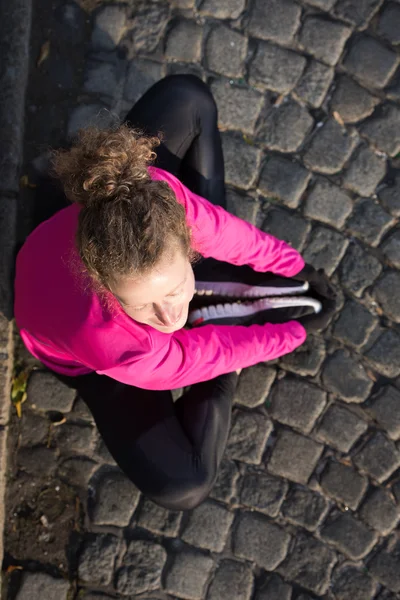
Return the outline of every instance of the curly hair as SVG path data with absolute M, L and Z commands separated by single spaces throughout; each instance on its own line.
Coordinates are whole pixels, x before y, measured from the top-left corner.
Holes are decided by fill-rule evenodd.
M 74 145 L 69 150 L 56 150 L 53 155 L 53 174 L 60 179 L 68 199 L 81 205 L 76 240 L 80 257 L 92 281 L 110 291 L 113 283 L 121 276 L 140 276 L 150 271 L 165 253 L 178 246 L 191 261 L 197 257 L 192 250 L 190 230 L 186 222 L 184 207 L 179 203 L 167 182 L 151 180 L 148 168 L 156 156 L 155 149 L 160 143 L 159 137 L 146 137 L 141 131 L 131 129 L 125 124 L 112 129 L 102 130 L 92 127 L 80 131 Z

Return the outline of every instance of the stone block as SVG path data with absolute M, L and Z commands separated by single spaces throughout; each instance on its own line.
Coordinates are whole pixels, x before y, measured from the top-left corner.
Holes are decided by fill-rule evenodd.
M 114 63 L 98 62 L 92 62 L 87 68 L 85 77 L 84 88 L 86 91 L 107 96 L 113 98 L 119 82 L 118 66 Z
M 210 501 L 206 501 L 190 512 L 189 519 L 181 535 L 182 539 L 189 544 L 208 550 L 215 552 L 222 552 L 234 517 L 234 514 L 215 502 Z
M 396 72 L 395 76 L 392 78 L 391 82 L 385 91 L 387 98 L 398 102 L 400 99 L 400 70 L 399 68 Z
M 348 246 L 348 240 L 342 235 L 332 230 L 322 226 L 317 226 L 312 231 L 308 245 L 303 253 L 303 257 L 306 262 L 313 265 L 316 269 L 323 268 L 329 277 L 332 275 L 339 263 L 343 257 Z
M 95 17 L 91 42 L 93 47 L 97 50 L 101 50 L 112 51 L 117 47 L 123 36 L 126 30 L 127 20 L 126 7 L 123 5 L 107 5 L 100 8 Z
M 364 123 L 360 127 L 361 134 L 367 138 L 372 145 L 391 156 L 396 156 L 400 150 L 400 107 L 385 104 L 380 108 Z
M 163 569 L 167 559 L 167 553 L 161 545 L 152 542 L 141 540 L 134 540 L 129 543 L 122 560 L 123 566 L 116 572 L 116 588 L 118 592 L 124 595 L 134 595 L 154 590 L 159 589 L 161 585 L 161 577 Z
M 364 401 L 368 396 L 371 390 L 373 383 L 362 364 L 355 357 L 350 355 L 347 351 L 341 350 L 337 350 L 335 353 L 329 356 L 324 366 L 322 374 L 322 380 L 325 387 L 331 392 L 348 402 L 352 402 L 359 403 Z
M 207 600 L 250 600 L 252 592 L 254 577 L 252 570 L 249 565 L 235 561 L 226 559 L 221 561 L 218 567 L 213 580 L 209 588 L 207 596 Z
M 76 391 L 70 388 L 59 380 L 49 371 L 34 370 L 30 375 L 27 388 L 28 399 L 33 407 L 43 410 L 50 410 L 64 412 L 70 412 L 76 395 Z
M 288 490 L 288 486 L 287 482 L 266 473 L 256 472 L 247 472 L 242 479 L 241 484 L 240 499 L 240 503 L 252 509 L 263 513 L 271 517 L 275 517 L 279 514 L 280 507 Z
M 336 4 L 334 9 L 335 15 L 353 25 L 353 26 L 361 28 L 365 26 L 374 14 L 379 8 L 382 3 L 382 0 L 339 0 Z
M 169 510 L 156 504 L 149 499 L 145 498 L 141 506 L 137 521 L 138 525 L 148 530 L 157 535 L 160 535 L 168 537 L 176 537 L 178 534 L 183 512 L 177 511 Z
M 394 528 L 397 524 L 400 518 L 400 509 L 399 505 L 395 503 L 391 496 L 387 491 L 380 488 L 374 488 L 373 490 L 363 504 L 359 513 L 362 520 L 370 527 L 376 530 L 382 535 L 388 535 Z
M 251 464 L 260 464 L 267 440 L 273 428 L 271 421 L 261 414 L 257 413 L 251 413 L 238 410 L 234 412 L 233 421 L 225 455 L 229 458 L 242 461 Z
M 63 5 L 58 5 L 54 11 L 55 22 L 53 26 L 57 39 L 61 39 L 71 45 L 78 46 L 84 44 L 86 24 L 86 13 L 79 5 L 72 2 L 68 2 Z
M 92 534 L 84 541 L 79 560 L 78 572 L 78 576 L 81 581 L 101 586 L 108 586 L 112 581 L 115 558 L 120 549 L 121 540 L 115 536 L 110 534 Z
M 309 535 L 299 532 L 297 535 L 290 553 L 286 560 L 281 564 L 278 570 L 285 578 L 290 580 L 311 591 L 318 595 L 324 594 L 328 589 L 330 583 L 331 571 L 337 559 L 334 552 L 324 544 Z
M 95 126 L 101 128 L 105 128 L 109 126 L 112 121 L 112 116 L 110 112 L 104 109 L 104 106 L 99 104 L 93 104 L 85 105 L 81 105 L 76 107 L 72 112 L 70 116 L 67 128 L 67 136 L 69 140 L 73 139 L 75 137 L 79 130 L 91 126 Z
M 339 268 L 341 284 L 359 298 L 363 294 L 364 290 L 374 282 L 382 271 L 382 267 L 379 261 L 373 256 L 362 249 L 358 244 L 352 243 L 349 247 L 344 258 L 341 263 Z
M 344 61 L 344 68 L 351 74 L 368 85 L 374 88 L 383 88 L 389 81 L 396 69 L 399 60 L 395 52 L 394 52 L 370 36 L 364 35 L 354 39 L 350 45 L 350 49 Z
M 400 269 L 400 230 L 395 230 L 386 238 L 384 242 L 381 246 L 381 248 L 385 255 L 392 265 L 398 269 Z
M 217 500 L 228 503 L 237 495 L 237 484 L 240 474 L 237 466 L 233 461 L 223 460 L 219 469 L 217 479 L 210 493 L 211 497 Z
M 397 441 L 400 437 L 400 392 L 394 387 L 390 385 L 386 385 L 380 389 L 378 393 L 373 399 L 371 404 L 368 408 L 368 410 L 376 421 L 383 427 L 391 439 Z
M 379 100 L 362 87 L 352 79 L 346 75 L 340 75 L 332 96 L 330 106 L 332 112 L 336 111 L 345 123 L 355 123 L 368 117 L 373 111 Z
M 340 171 L 353 152 L 358 139 L 355 134 L 346 132 L 334 119 L 329 119 L 321 128 L 317 129 L 313 137 L 310 145 L 304 156 L 304 162 L 307 167 L 315 171 L 326 174 L 332 174 Z
M 400 292 L 400 272 L 393 270 L 391 271 L 386 271 L 381 277 L 375 285 L 373 289 L 373 294 L 376 300 L 380 305 L 387 316 L 396 322 L 400 322 L 400 299 L 398 295 Z
M 272 41 L 283 45 L 290 44 L 300 24 L 301 10 L 300 6 L 290 0 L 256 0 L 250 13 L 250 18 L 248 28 L 249 34 L 254 37 Z
M 271 90 L 280 94 L 286 94 L 294 88 L 299 80 L 306 65 L 306 58 L 290 50 L 285 49 L 267 42 L 259 42 L 256 53 L 249 67 L 249 81 L 250 85 L 264 89 Z
M 89 425 L 84 425 L 66 422 L 53 429 L 53 438 L 62 454 L 72 453 L 71 452 L 90 455 L 94 447 L 95 441 L 95 429 Z
M 334 70 L 320 62 L 315 60 L 311 60 L 304 72 L 294 91 L 295 95 L 300 99 L 315 108 L 319 108 L 322 104 L 325 98 L 332 81 L 334 74 Z
M 356 415 L 339 404 L 332 404 L 325 413 L 317 429 L 316 434 L 322 441 L 336 448 L 343 453 L 347 453 L 353 445 L 368 428 L 368 424 Z
M 336 1 L 337 0 L 305 0 L 305 3 L 311 6 L 316 7 L 322 9 L 320 10 L 328 11 L 332 8 Z
M 400 544 L 398 541 L 392 549 L 387 548 L 381 550 L 368 562 L 368 568 L 373 578 L 378 580 L 382 584 L 390 590 L 394 592 L 400 592 L 400 571 L 399 567 L 400 557 Z M 396 600 L 394 596 L 392 600 Z
M 54 476 L 57 466 L 57 455 L 55 450 L 42 446 L 37 446 L 35 447 L 23 447 L 18 450 L 17 459 L 17 464 L 19 468 L 33 476 L 41 478 Z
M 351 29 L 338 21 L 333 21 L 322 16 L 315 16 L 313 15 L 306 18 L 301 29 L 299 37 L 299 46 L 317 59 L 331 66 L 336 65 L 342 53 L 345 44 L 351 33 Z
M 263 223 L 261 229 L 267 233 L 269 233 L 280 239 L 284 240 L 300 252 L 303 247 L 309 231 L 311 227 L 309 223 L 295 213 L 277 208 L 273 208 L 268 211 L 266 218 Z
M 139 501 L 140 494 L 138 490 L 126 476 L 118 470 L 112 471 L 107 469 L 101 472 L 97 475 L 95 485 L 95 496 L 94 505 L 92 511 L 92 520 L 97 525 L 114 525 L 120 527 L 128 525 Z
M 240 138 L 231 134 L 226 133 L 222 135 L 222 142 L 225 165 L 225 180 L 227 184 L 233 185 L 247 190 L 255 184 L 258 174 L 261 158 L 261 151 L 245 142 Z
M 24 405 L 20 422 L 20 446 L 33 446 L 47 443 L 50 425 L 49 420 L 41 415 L 30 410 Z
M 400 6 L 394 2 L 389 2 L 384 8 L 384 9 L 380 16 L 378 27 L 378 34 L 386 39 L 391 43 L 395 45 L 400 44 Z
M 288 376 L 277 381 L 273 387 L 270 397 L 272 402 L 270 411 L 273 418 L 304 433 L 309 433 L 312 429 L 316 421 L 326 405 L 326 393 L 317 387 L 299 378 L 295 378 Z
M 232 30 L 224 25 L 218 25 L 213 28 L 210 33 L 206 42 L 205 53 L 207 65 L 210 70 L 231 77 L 242 77 L 247 51 L 248 41 L 246 37 L 237 32 Z
M 330 461 L 325 469 L 321 479 L 321 486 L 329 496 L 354 510 L 356 510 L 368 487 L 368 479 L 360 474 L 352 468 L 335 461 Z
M 241 15 L 245 8 L 246 4 L 246 0 L 204 0 L 200 5 L 199 10 L 200 14 L 219 19 L 237 19 Z
M 70 485 L 76 486 L 87 490 L 89 481 L 94 471 L 99 465 L 92 460 L 84 457 L 71 457 L 64 460 L 59 467 L 57 472 L 58 476 Z
M 130 61 L 125 79 L 123 97 L 128 101 L 134 103 L 155 83 L 162 78 L 163 72 L 163 66 L 159 63 L 145 59 L 135 58 L 135 61 Z
M 347 300 L 345 305 L 341 312 L 339 317 L 334 326 L 333 331 L 334 336 L 345 343 L 355 347 L 360 347 L 366 342 L 370 334 L 379 321 L 362 305 L 352 300 Z
M 254 225 L 256 224 L 257 217 L 260 206 L 257 200 L 249 196 L 243 195 L 232 189 L 227 189 L 226 194 L 226 203 L 228 211 L 241 219 L 246 221 Z
M 136 58 L 136 54 L 140 52 L 150 54 L 156 50 L 163 36 L 169 21 L 170 13 L 171 9 L 169 3 L 159 2 L 138 2 L 133 4 L 133 10 L 127 26 L 128 32 L 123 41 L 128 51 L 128 58 Z
M 300 202 L 301 197 L 307 186 L 311 175 L 307 170 L 296 162 L 284 157 L 278 156 L 270 156 L 267 160 L 262 170 L 258 186 L 258 190 L 265 196 L 278 199 L 290 208 L 297 208 Z
M 322 539 L 333 546 L 353 560 L 358 560 L 364 557 L 373 547 L 378 539 L 376 533 L 371 530 L 349 513 L 339 513 L 332 516 L 323 526 L 320 534 Z
M 177 554 L 171 557 L 172 563 L 166 576 L 165 575 L 164 589 L 169 594 L 190 600 L 202 600 L 204 596 L 204 590 L 214 565 L 213 559 L 199 552 L 185 551 Z
M 353 213 L 347 222 L 346 227 L 351 233 L 365 242 L 373 246 L 377 246 L 384 234 L 393 223 L 393 218 L 382 208 L 378 202 L 368 198 L 361 198 L 355 205 Z
M 387 439 L 383 433 L 377 432 L 361 449 L 356 452 L 352 459 L 357 468 L 366 473 L 380 483 L 384 482 L 400 465 L 400 454 L 393 442 Z
M 393 216 L 398 217 L 400 216 L 400 173 L 397 171 L 393 178 L 390 182 L 390 186 L 389 184 L 378 192 L 379 198 L 387 209 Z
M 199 62 L 201 58 L 203 34 L 203 28 L 192 21 L 182 19 L 176 22 L 168 34 L 166 42 L 165 55 L 168 60 L 176 60 L 184 62 Z
M 370 598 L 373 598 L 376 591 L 376 584 L 366 573 L 361 571 L 355 567 L 350 565 L 346 565 L 338 572 L 336 572 L 333 582 L 332 590 L 337 600 L 366 600 Z
M 364 146 L 360 150 L 352 161 L 344 176 L 343 181 L 344 186 L 352 190 L 361 196 L 367 197 L 374 194 L 376 187 L 386 174 L 386 161 L 385 157 L 379 156 L 369 148 Z
M 211 90 L 218 108 L 218 124 L 223 129 L 234 129 L 243 131 L 252 135 L 258 117 L 264 102 L 263 96 L 258 92 L 252 89 L 231 84 L 228 80 L 218 79 L 211 84 Z
M 63 579 L 56 579 L 44 573 L 37 572 L 35 573 L 23 572 L 21 582 L 18 592 L 16 596 L 16 600 L 54 600 L 55 597 L 58 600 L 67 600 L 70 586 L 69 582 Z
M 288 97 L 278 106 L 274 106 L 267 114 L 258 128 L 257 132 L 257 136 L 261 144 L 262 144 L 270 150 L 276 150 L 280 152 L 294 152 L 299 149 L 313 125 L 314 121 L 306 108 Z
M 276 375 L 275 369 L 263 364 L 259 364 L 243 370 L 240 376 L 235 395 L 235 402 L 248 407 L 249 408 L 254 408 L 263 404 L 266 400 Z
M 304 214 L 309 217 L 321 221 L 338 228 L 342 227 L 352 210 L 353 204 L 349 196 L 338 187 L 334 185 L 324 178 L 318 178 L 314 186 L 311 190 L 306 199 L 304 207 Z
M 291 537 L 285 530 L 270 522 L 264 516 L 254 513 L 244 512 L 239 514 L 238 522 L 233 539 L 233 554 L 239 558 L 246 560 L 253 561 L 259 566 L 267 570 L 274 570 L 282 561 L 285 557 L 287 553 Z
M 268 469 L 271 473 L 291 480 L 298 483 L 307 484 L 308 480 L 312 473 L 323 451 L 323 446 L 301 435 L 288 430 L 280 430 L 276 443 L 272 451 L 272 455 L 268 464 Z
M 297 486 L 292 488 L 282 506 L 282 514 L 288 521 L 313 532 L 318 526 L 328 511 L 328 503 L 324 497 L 314 492 L 307 488 Z
M 263 585 L 256 596 L 256 600 L 291 600 L 292 596 L 292 586 L 285 582 L 276 574 L 272 574 L 269 578 L 265 585 Z
M 373 365 L 376 370 L 385 375 L 392 378 L 398 376 L 400 373 L 400 336 L 396 334 L 393 330 L 385 330 L 370 349 L 366 352 L 365 356 Z
M 287 370 L 291 371 L 302 376 L 310 375 L 315 376 L 319 371 L 321 365 L 325 357 L 325 342 L 321 339 L 315 336 L 309 335 L 303 344 L 292 352 L 280 358 L 280 366 Z

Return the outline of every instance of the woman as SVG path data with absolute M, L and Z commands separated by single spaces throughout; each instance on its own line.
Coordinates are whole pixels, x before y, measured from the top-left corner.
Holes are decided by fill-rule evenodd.
M 326 326 L 333 309 L 332 291 L 324 276 L 307 267 L 295 249 L 224 211 L 224 170 L 215 103 L 206 85 L 193 76 L 178 75 L 165 78 L 152 87 L 127 115 L 126 124 L 115 130 L 101 131 L 92 128 L 82 132 L 73 148 L 54 153 L 54 170 L 73 204 L 42 224 L 29 236 L 17 258 L 15 312 L 17 324 L 28 350 L 67 383 L 76 388 L 89 407 L 107 447 L 122 470 L 150 499 L 170 509 L 191 509 L 200 503 L 208 494 L 216 478 L 229 431 L 231 407 L 238 376 L 236 370 L 289 353 L 305 341 L 306 333 Z M 271 282 L 268 272 L 287 277 L 297 276 L 300 284 L 311 277 L 324 309 L 317 315 L 301 308 L 299 321 L 290 320 L 292 312 L 254 310 L 251 325 L 214 325 L 209 313 L 200 319 L 206 326 L 185 328 L 197 278 L 205 282 L 203 288 L 236 281 L 245 296 L 263 296 Z M 174 404 L 170 389 L 193 386 Z M 273 324 L 264 322 L 271 316 L 287 322 Z M 192 262 L 197 257 L 203 257 L 193 269 Z M 162 131 L 162 144 L 154 137 Z M 148 166 L 155 157 L 156 167 Z

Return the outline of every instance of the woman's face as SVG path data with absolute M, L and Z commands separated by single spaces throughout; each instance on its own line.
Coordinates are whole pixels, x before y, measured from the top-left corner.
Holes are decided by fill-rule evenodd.
M 151 272 L 137 279 L 131 279 L 125 278 L 114 285 L 112 291 L 127 314 L 136 321 L 150 326 L 164 333 L 171 333 L 182 328 L 187 320 L 189 304 L 194 294 L 194 274 L 190 262 L 179 249 L 164 257 Z

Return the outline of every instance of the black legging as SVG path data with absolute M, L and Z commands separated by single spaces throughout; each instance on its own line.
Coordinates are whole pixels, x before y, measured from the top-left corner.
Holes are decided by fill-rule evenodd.
M 222 375 L 212 380 L 195 384 L 174 404 L 170 391 L 150 391 L 123 384 L 105 376 L 93 374 L 72 378 L 58 375 L 59 379 L 76 388 L 92 413 L 100 433 L 117 464 L 142 492 L 156 503 L 171 509 L 191 509 L 204 500 L 213 486 L 226 444 L 229 431 L 232 401 L 237 382 L 236 373 Z M 193 191 L 217 204 L 225 205 L 223 156 L 217 124 L 217 108 L 208 87 L 198 78 L 188 75 L 173 75 L 159 81 L 142 97 L 125 118 L 129 124 L 153 135 L 162 132 L 163 141 L 157 152 L 157 166 L 175 174 Z

